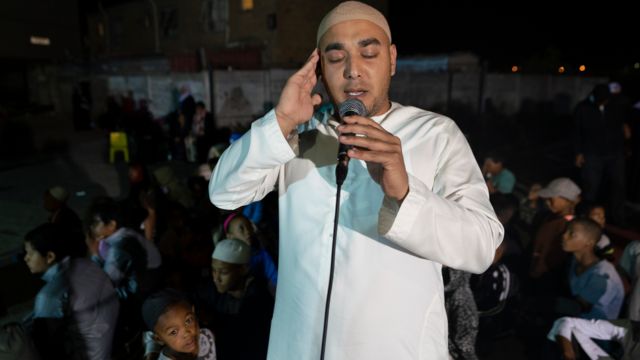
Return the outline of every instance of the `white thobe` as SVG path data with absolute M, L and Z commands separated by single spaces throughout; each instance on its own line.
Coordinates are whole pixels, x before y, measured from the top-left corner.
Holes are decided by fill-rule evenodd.
M 401 139 L 405 166 L 409 176 L 409 192 L 401 205 L 385 196 L 380 186 L 374 179 L 380 176 L 380 166 L 357 160 L 350 161 L 348 175 L 342 187 L 334 278 L 325 358 L 329 360 L 368 359 L 447 359 L 447 322 L 444 306 L 441 264 L 463 270 L 480 273 L 490 265 L 503 236 L 503 229 L 490 205 L 488 191 L 476 161 L 464 136 L 452 120 L 441 115 L 393 103 L 390 111 L 372 119 Z M 280 237 L 279 277 L 269 345 L 268 360 L 317 359 L 320 353 L 326 293 L 328 285 L 336 192 L 335 167 L 338 144 L 334 121 L 308 123 L 305 130 L 287 139 L 283 137 L 274 110 L 252 124 L 251 130 L 224 152 L 212 174 L 209 190 L 212 202 L 220 208 L 233 209 L 261 199 L 276 187 L 279 193 Z

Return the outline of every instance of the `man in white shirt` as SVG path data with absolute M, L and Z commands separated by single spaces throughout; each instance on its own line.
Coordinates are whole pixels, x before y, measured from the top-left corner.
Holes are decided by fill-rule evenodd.
M 447 359 L 447 322 L 444 307 L 441 265 L 478 273 L 484 271 L 492 262 L 495 250 L 502 240 L 503 230 L 489 202 L 488 192 L 481 173 L 465 138 L 452 120 L 441 115 L 391 102 L 388 97 L 389 83 L 395 72 L 396 51 L 386 19 L 376 9 L 358 2 L 350 1 L 341 4 L 325 16 L 318 29 L 317 46 L 304 66 L 287 80 L 276 108 L 252 124 L 251 130 L 224 152 L 212 175 L 209 190 L 212 202 L 220 208 L 233 209 L 258 200 L 274 189 L 279 191 L 280 237 L 279 280 L 269 346 L 268 359 L 313 359 L 320 355 L 324 311 L 329 277 L 336 188 L 335 171 L 338 143 L 357 146 L 347 152 L 350 158 L 349 173 L 342 187 L 334 274 L 325 359 Z M 324 85 L 336 105 L 354 97 L 365 105 L 367 116 L 348 116 L 340 127 L 334 117 L 323 122 L 309 121 L 322 98 L 312 92 L 317 81 L 316 66 L 320 66 Z

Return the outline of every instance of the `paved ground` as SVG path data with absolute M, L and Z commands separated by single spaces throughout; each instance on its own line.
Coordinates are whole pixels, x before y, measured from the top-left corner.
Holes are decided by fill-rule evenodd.
M 11 157 L 1 153 L 0 162 L 0 285 L 0 323 L 17 318 L 29 308 L 34 295 L 42 284 L 40 280 L 29 273 L 22 260 L 23 236 L 30 230 L 47 220 L 48 214 L 44 209 L 42 204 L 44 192 L 50 187 L 56 185 L 64 186 L 70 193 L 69 206 L 82 216 L 93 197 L 105 195 L 118 198 L 127 194 L 127 165 L 121 162 L 110 164 L 107 160 L 108 133 L 101 130 L 95 130 L 76 132 L 63 126 L 50 125 L 54 118 L 26 119 L 32 128 L 38 128 L 40 132 L 34 132 L 35 153 L 21 154 L 17 148 Z M 154 166 L 170 165 L 178 175 L 186 175 L 194 171 L 194 165 L 181 162 L 165 162 Z M 9 318 L 1 318 L 4 306 L 9 308 Z

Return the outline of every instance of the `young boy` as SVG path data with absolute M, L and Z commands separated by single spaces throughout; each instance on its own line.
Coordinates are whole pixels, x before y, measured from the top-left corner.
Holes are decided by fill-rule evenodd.
M 138 232 L 123 226 L 125 222 L 122 209 L 112 198 L 102 197 L 94 200 L 88 209 L 85 220 L 85 224 L 93 243 L 89 248 L 94 252 L 93 258 L 104 270 L 112 281 L 121 299 L 126 299 L 133 296 L 144 296 L 151 292 L 160 280 L 160 267 L 162 262 L 160 253 L 154 243 L 148 240 Z
M 209 330 L 199 326 L 194 307 L 182 293 L 172 289 L 165 289 L 153 294 L 147 298 L 142 307 L 142 316 L 147 327 L 152 331 L 152 336 L 145 335 L 145 343 L 151 338 L 154 343 L 158 343 L 164 346 L 157 357 L 158 360 L 172 360 L 183 359 L 216 360 L 216 351 L 213 333 Z M 145 359 L 155 358 L 154 351 L 147 351 Z
M 59 359 L 68 358 L 84 358 L 102 360 L 111 359 L 111 350 L 119 308 L 115 291 L 109 279 L 100 268 L 91 261 L 83 258 L 73 259 L 67 256 L 69 238 L 73 233 L 55 224 L 46 223 L 25 234 L 25 262 L 32 274 L 41 274 L 45 284 L 36 295 L 33 313 L 27 323 L 36 346 L 43 358 Z
M 569 280 L 571 292 L 581 309 L 580 317 L 587 319 L 617 319 L 624 297 L 624 290 L 622 282 L 617 272 L 612 264 L 605 260 L 600 260 L 595 253 L 595 246 L 600 238 L 601 232 L 600 226 L 592 220 L 585 218 L 578 218 L 570 222 L 563 236 L 562 245 L 563 250 L 574 254 L 570 265 Z
M 551 213 L 537 230 L 532 244 L 533 248 L 532 261 L 529 276 L 534 279 L 538 279 L 538 290 L 553 294 L 557 293 L 559 285 L 557 281 L 567 258 L 561 247 L 562 235 L 566 228 L 566 223 L 573 218 L 576 204 L 580 201 L 581 190 L 574 182 L 567 178 L 556 178 L 538 193 L 540 197 L 545 199 Z
M 504 158 L 497 153 L 492 153 L 485 158 L 482 170 L 485 176 L 488 189 L 490 194 L 498 193 L 507 194 L 512 193 L 516 182 L 516 178 L 512 172 L 504 167 Z
M 240 359 L 249 360 L 266 359 L 274 300 L 267 290 L 266 284 L 252 275 L 249 268 L 250 258 L 250 247 L 243 241 L 232 239 L 226 239 L 219 242 L 213 252 L 211 263 L 213 283 L 209 282 L 199 295 L 198 309 L 203 311 L 202 320 L 211 322 L 217 339 L 219 356 L 223 359 Z

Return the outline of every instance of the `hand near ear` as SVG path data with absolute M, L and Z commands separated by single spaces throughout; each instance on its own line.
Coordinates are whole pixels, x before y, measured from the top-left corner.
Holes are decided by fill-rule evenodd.
M 310 120 L 313 114 L 314 106 L 319 105 L 322 100 L 319 94 L 311 94 L 317 82 L 316 70 L 319 59 L 318 49 L 314 49 L 304 66 L 289 78 L 282 92 L 278 103 L 275 109 L 276 116 L 284 137 L 288 137 L 297 126 Z

